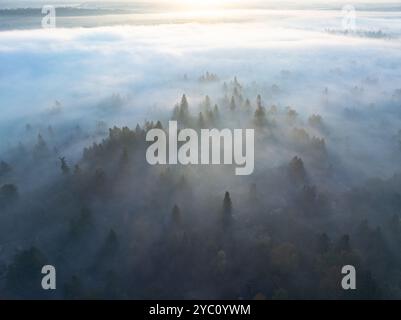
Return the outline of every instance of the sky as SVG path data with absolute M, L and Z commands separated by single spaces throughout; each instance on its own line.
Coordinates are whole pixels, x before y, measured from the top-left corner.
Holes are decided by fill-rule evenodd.
M 75 0 L 54 0 L 50 1 L 46 0 L 20 0 L 16 1 L 4 0 L 0 0 L 0 6 L 24 7 L 46 3 L 47 4 L 61 4 L 65 5 L 72 4 L 85 4 L 89 3 L 96 4 L 100 6 L 110 4 L 122 4 L 126 6 L 132 5 L 136 3 L 157 4 L 186 5 L 195 7 L 232 6 L 251 7 L 255 6 L 259 7 L 272 6 L 276 7 L 297 6 L 324 6 L 328 5 L 361 4 L 365 3 L 378 5 L 385 4 L 399 4 L 399 0 L 387 0 L 383 1 L 371 0 L 355 0 L 351 1 L 339 0 L 310 0 L 306 1 L 296 0 L 287 0 L 283 1 L 275 0 L 104 0 L 87 0 L 83 1 Z

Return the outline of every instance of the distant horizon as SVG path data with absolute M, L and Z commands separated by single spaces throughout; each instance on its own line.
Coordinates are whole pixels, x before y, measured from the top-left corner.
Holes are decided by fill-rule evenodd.
M 105 1 L 93 0 L 82 1 L 70 0 L 55 0 L 51 1 L 45 0 L 25 0 L 16 2 L 7 0 L 5 1 L 0 1 L 0 9 L 35 8 L 45 5 L 64 6 L 76 6 L 92 8 L 106 8 L 131 9 L 138 5 L 143 5 L 166 8 L 189 7 L 210 8 L 238 8 L 242 9 L 249 8 L 271 9 L 306 8 L 326 8 L 341 7 L 348 4 L 355 6 L 361 6 L 361 10 L 366 6 L 377 8 L 382 7 L 395 6 L 393 5 L 401 6 L 400 2 L 396 0 L 387 0 L 381 3 L 377 3 L 377 1 L 367 0 L 355 0 L 350 3 L 349 1 L 333 0 L 326 1 L 316 0 L 305 3 L 301 1 L 266 1 L 254 0 L 248 1 L 238 0 L 230 1 L 224 0 L 220 1 L 206 1 L 186 0 L 174 0 L 170 1 L 162 0 L 109 0 Z

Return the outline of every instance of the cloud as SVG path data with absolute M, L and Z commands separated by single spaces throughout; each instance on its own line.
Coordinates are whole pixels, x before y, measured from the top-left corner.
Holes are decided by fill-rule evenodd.
M 237 76 L 245 83 L 257 82 L 260 92 L 267 92 L 269 87 L 277 83 L 283 92 L 272 97 L 270 103 L 293 106 L 305 117 L 312 113 L 320 113 L 332 119 L 333 126 L 344 120 L 342 110 L 361 109 L 373 103 L 382 121 L 390 121 L 394 127 L 391 131 L 396 132 L 398 122 L 382 109 L 389 103 L 392 93 L 399 88 L 400 78 L 401 45 L 398 40 L 331 35 L 324 32 L 325 26 L 342 25 L 337 13 L 323 13 L 317 17 L 313 12 L 293 13 L 284 20 L 285 12 L 276 12 L 263 21 L 259 18 L 249 22 L 210 24 L 200 23 L 114 26 L 110 27 L 7 31 L 0 32 L 0 62 L 2 66 L 0 88 L 2 116 L 1 124 L 4 129 L 44 113 L 52 106 L 55 100 L 61 101 L 70 118 L 77 118 L 92 123 L 105 117 L 93 111 L 100 102 L 114 94 L 119 94 L 125 99 L 127 116 L 107 116 L 108 125 L 135 124 L 158 114 L 168 113 L 184 91 L 194 100 L 208 93 L 206 89 L 196 83 L 197 77 L 208 70 L 217 74 L 224 80 Z M 329 107 L 322 108 L 321 93 L 326 86 L 331 91 L 331 103 Z M 349 129 L 348 134 L 357 136 L 355 129 L 359 124 L 362 131 L 369 122 L 359 119 Z M 364 93 L 357 97 L 351 92 L 354 86 L 365 87 Z M 391 21 L 389 29 L 395 34 L 401 29 Z M 375 84 L 366 84 L 366 79 L 375 78 Z M 283 77 L 282 70 L 290 71 L 290 77 Z M 371 23 L 376 23 L 378 19 L 366 16 Z M 190 78 L 189 84 L 183 81 L 184 74 Z

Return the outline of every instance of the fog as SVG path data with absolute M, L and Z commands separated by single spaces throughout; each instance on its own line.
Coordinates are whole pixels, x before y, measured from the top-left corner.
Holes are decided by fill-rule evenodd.
M 12 298 L 231 298 L 278 298 L 400 298 L 400 237 L 401 83 L 401 11 L 379 9 L 357 12 L 357 30 L 343 33 L 341 5 L 337 10 L 299 9 L 215 11 L 214 16 L 193 12 L 123 14 L 124 18 L 94 15 L 91 20 L 101 26 L 80 24 L 87 18 L 68 18 L 56 29 L 34 29 L 31 21 L 0 32 L 0 188 L 0 294 Z M 170 119 L 178 120 L 182 127 L 203 128 L 255 128 L 255 170 L 251 176 L 235 176 L 232 165 L 149 166 L 146 162 L 146 132 L 153 127 L 166 127 Z M 56 293 L 46 292 L 37 287 L 40 268 L 43 263 L 53 264 L 58 270 L 60 288 Z M 341 265 L 354 264 L 360 275 L 360 289 L 355 293 L 339 291 Z

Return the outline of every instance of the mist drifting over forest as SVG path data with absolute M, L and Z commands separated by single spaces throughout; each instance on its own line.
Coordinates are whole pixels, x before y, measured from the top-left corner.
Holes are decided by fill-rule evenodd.
M 41 11 L 29 1 L 18 9 L 4 4 L 0 9 L 0 296 L 8 298 L 219 299 L 373 299 L 401 299 L 401 48 L 401 8 L 395 3 L 357 2 L 356 6 L 356 29 L 344 32 L 342 3 L 302 5 L 294 2 L 282 8 L 272 1 L 269 9 L 261 3 L 209 10 L 204 7 L 169 9 L 165 4 L 153 7 L 137 4 L 67 4 L 60 8 L 57 29 L 40 28 Z M 167 129 L 169 120 L 177 120 L 180 126 L 200 130 L 204 128 L 251 128 L 255 130 L 255 170 L 250 176 L 236 176 L 231 165 L 149 165 L 146 161 L 146 133 L 153 128 Z M 57 291 L 45 291 L 40 287 L 41 267 L 47 263 L 57 268 Z M 341 290 L 341 268 L 352 264 L 357 270 L 357 291 Z

